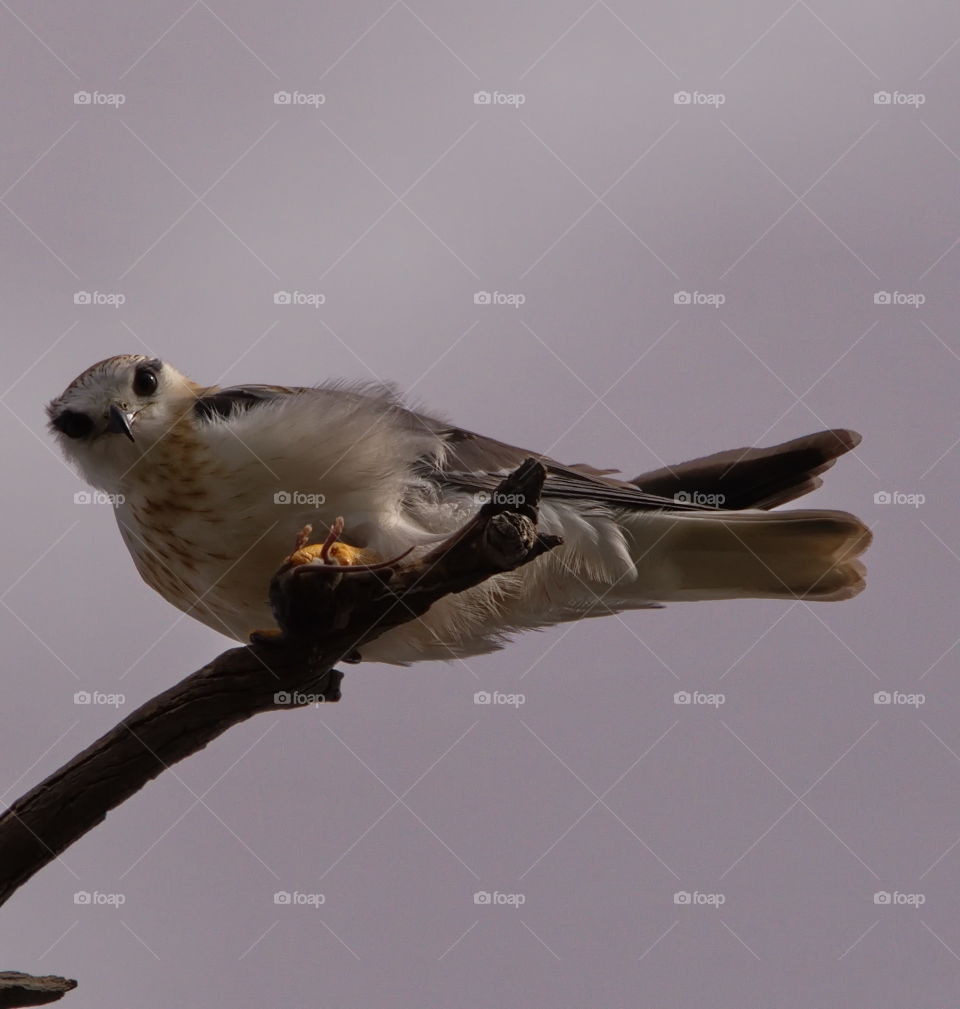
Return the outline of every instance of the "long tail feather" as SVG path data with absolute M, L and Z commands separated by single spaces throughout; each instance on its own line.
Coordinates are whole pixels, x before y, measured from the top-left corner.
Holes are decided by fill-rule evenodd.
M 773 513 L 759 511 L 675 513 L 631 517 L 625 523 L 638 573 L 637 586 L 648 598 L 660 602 L 736 598 L 801 598 L 818 601 L 845 600 L 859 593 L 864 585 L 864 567 L 857 559 L 868 546 L 873 535 L 857 517 L 843 511 L 799 510 Z

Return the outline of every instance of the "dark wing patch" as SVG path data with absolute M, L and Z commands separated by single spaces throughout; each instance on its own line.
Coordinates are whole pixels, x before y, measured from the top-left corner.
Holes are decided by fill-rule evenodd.
M 254 407 L 293 393 L 299 390 L 287 387 L 264 385 L 246 385 L 212 390 L 206 394 L 199 397 L 194 404 L 193 409 L 197 418 L 203 421 L 229 418 Z

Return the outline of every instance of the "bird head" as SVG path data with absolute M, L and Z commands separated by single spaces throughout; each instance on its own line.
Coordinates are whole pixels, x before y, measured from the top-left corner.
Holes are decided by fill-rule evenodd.
M 70 383 L 62 394 L 47 404 L 49 425 L 66 457 L 77 466 L 89 483 L 104 490 L 116 490 L 124 477 L 152 447 L 162 440 L 191 408 L 201 388 L 168 364 L 144 355 L 119 355 L 94 364 Z

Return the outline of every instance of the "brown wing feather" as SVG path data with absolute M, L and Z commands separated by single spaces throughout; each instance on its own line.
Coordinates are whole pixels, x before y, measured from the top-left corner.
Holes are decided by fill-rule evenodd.
M 723 508 L 732 510 L 751 508 L 769 509 L 800 497 L 822 485 L 821 475 L 832 466 L 837 458 L 856 447 L 862 439 L 858 433 L 844 429 L 831 429 L 765 448 L 744 448 L 725 451 L 640 475 L 630 482 L 654 494 L 671 496 L 677 493 L 723 495 Z
M 444 440 L 446 451 L 442 465 L 425 459 L 434 479 L 447 485 L 470 490 L 494 490 L 503 474 L 515 468 L 526 458 L 533 457 L 542 462 L 548 471 L 543 491 L 543 497 L 565 498 L 634 509 L 704 510 L 702 506 L 694 505 L 639 488 L 630 482 L 608 476 L 617 470 L 602 470 L 586 464 L 565 465 L 549 457 L 456 427 L 441 427 L 435 432 Z M 417 414 L 422 422 L 430 422 L 430 418 Z

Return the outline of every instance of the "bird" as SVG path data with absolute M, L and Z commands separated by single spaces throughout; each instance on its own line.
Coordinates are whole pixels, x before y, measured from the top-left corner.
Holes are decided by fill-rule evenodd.
M 308 524 L 326 541 L 336 526 L 340 563 L 368 563 L 435 546 L 474 516 L 503 478 L 530 456 L 546 469 L 538 522 L 542 532 L 562 537 L 563 545 L 515 571 L 496 575 L 473 588 L 438 600 L 424 615 L 363 644 L 354 659 L 405 665 L 422 660 L 455 660 L 496 651 L 521 632 L 567 622 L 678 602 L 752 598 L 819 602 L 851 599 L 864 588 L 863 554 L 872 534 L 860 519 L 844 510 L 775 509 L 821 486 L 823 473 L 861 441 L 856 431 L 830 428 L 777 445 L 724 451 L 622 480 L 615 470 L 562 462 L 462 428 L 406 405 L 394 385 L 334 380 L 307 387 L 274 385 L 203 386 L 156 357 L 126 353 L 89 366 L 46 406 L 49 426 L 66 458 L 91 486 L 110 495 L 123 541 L 144 581 L 178 609 L 239 642 L 274 623 L 268 596 L 269 582 L 299 531 Z M 308 560 L 323 548 L 312 543 Z

